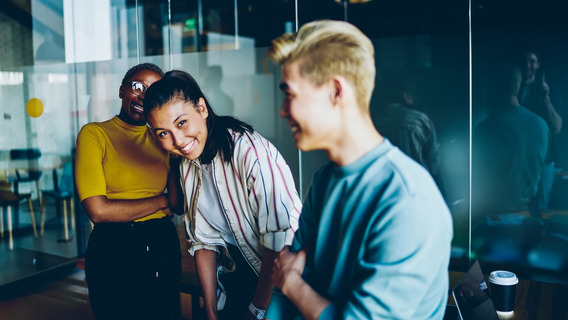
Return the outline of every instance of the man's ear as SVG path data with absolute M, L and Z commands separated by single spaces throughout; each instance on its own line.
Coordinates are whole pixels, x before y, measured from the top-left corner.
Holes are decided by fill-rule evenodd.
M 124 96 L 124 90 L 123 86 L 120 86 L 119 91 L 119 97 L 121 100 Z
M 335 104 L 342 98 L 344 91 L 343 93 L 344 87 L 343 89 L 344 84 L 342 80 L 344 80 L 344 79 L 336 77 L 332 77 L 329 81 L 330 91 L 330 99 L 333 104 Z

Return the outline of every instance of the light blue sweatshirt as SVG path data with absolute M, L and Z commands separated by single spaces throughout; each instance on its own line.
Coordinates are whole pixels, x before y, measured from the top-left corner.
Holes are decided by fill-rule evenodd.
M 434 181 L 426 170 L 386 140 L 352 164 L 342 167 L 329 163 L 316 172 L 313 183 L 307 195 L 291 251 L 298 251 L 307 247 L 307 260 L 303 277 L 313 289 L 333 303 L 320 314 L 320 319 L 443 319 L 448 293 L 448 269 L 451 242 L 453 233 L 451 215 Z M 267 315 L 267 319 L 294 319 L 299 313 L 285 296 L 275 289 Z

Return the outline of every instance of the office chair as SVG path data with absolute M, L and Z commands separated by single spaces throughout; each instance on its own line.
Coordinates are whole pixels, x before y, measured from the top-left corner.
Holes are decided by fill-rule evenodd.
M 6 174 L 0 171 L 0 237 L 4 238 L 4 208 L 6 208 L 7 214 L 7 221 L 9 236 L 9 248 L 13 250 L 12 208 L 18 208 L 21 202 L 27 201 L 34 235 L 34 237 L 37 237 L 37 231 L 33 206 L 31 200 L 31 193 L 15 195 L 12 189 L 11 183 L 4 179 Z M 17 213 L 20 211 L 13 210 Z
M 38 201 L 41 208 L 42 201 L 40 185 L 40 179 L 42 175 L 42 171 L 36 170 L 26 170 L 25 172 L 22 170 L 16 170 L 16 177 L 13 181 L 15 194 L 18 195 L 19 193 L 19 183 L 34 182 L 36 186 Z M 13 160 L 27 159 L 28 160 L 38 160 L 41 156 L 41 150 L 34 148 L 27 149 L 10 149 L 10 158 Z
M 57 175 L 57 171 L 54 171 L 54 189 L 41 191 L 43 196 L 41 211 L 41 216 L 40 233 L 43 237 L 44 232 L 45 218 L 45 208 L 48 198 L 54 198 L 57 212 L 57 216 L 63 216 L 64 241 L 69 241 L 69 236 L 67 204 L 69 202 L 70 217 L 71 223 L 71 228 L 75 229 L 74 203 L 72 162 L 66 162 L 59 177 Z

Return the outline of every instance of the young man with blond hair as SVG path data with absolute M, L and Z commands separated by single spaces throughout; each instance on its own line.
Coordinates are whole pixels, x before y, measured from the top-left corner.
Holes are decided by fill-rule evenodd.
M 307 319 L 443 319 L 448 291 L 448 267 L 452 234 L 451 215 L 433 180 L 426 170 L 395 147 L 375 129 L 368 111 L 375 78 L 374 48 L 371 42 L 359 29 L 348 23 L 336 21 L 315 21 L 305 25 L 295 34 L 286 34 L 274 40 L 269 52 L 271 59 L 282 66 L 282 81 L 280 86 L 285 95 L 280 113 L 289 123 L 298 148 L 304 151 L 324 150 L 331 161 L 316 172 L 305 202 L 292 246 L 282 251 L 276 259 L 272 277 L 277 287 L 266 316 L 270 320 L 295 318 L 298 314 Z

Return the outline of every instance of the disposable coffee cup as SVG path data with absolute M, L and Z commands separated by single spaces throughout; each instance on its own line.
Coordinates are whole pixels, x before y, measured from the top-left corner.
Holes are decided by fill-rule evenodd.
M 498 314 L 503 316 L 512 315 L 514 310 L 516 290 L 516 286 L 518 282 L 517 276 L 512 272 L 502 270 L 492 271 L 489 277 L 491 292 L 491 296 L 496 310 Z

